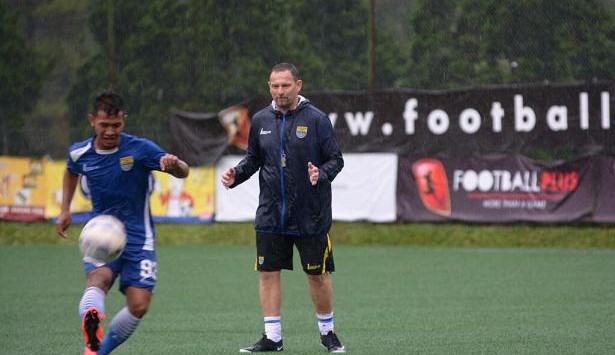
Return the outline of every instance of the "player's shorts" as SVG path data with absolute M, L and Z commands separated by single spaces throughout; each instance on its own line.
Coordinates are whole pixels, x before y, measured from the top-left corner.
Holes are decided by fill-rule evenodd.
M 125 287 L 132 286 L 153 291 L 157 281 L 157 257 L 155 251 L 141 250 L 133 251 L 125 250 L 118 259 L 108 264 L 92 262 L 84 257 L 83 264 L 84 270 L 86 275 L 93 270 L 99 267 L 105 266 L 110 268 L 113 273 L 112 285 L 115 282 L 116 278 L 120 277 L 119 285 L 121 293 L 125 293 Z
M 278 271 L 282 269 L 293 270 L 293 246 L 296 246 L 300 256 L 302 266 L 305 273 L 315 275 L 330 273 L 335 271 L 331 241 L 329 235 L 325 234 L 321 236 L 296 236 L 290 235 L 261 233 L 257 232 L 256 238 L 257 254 L 254 269 L 258 271 Z

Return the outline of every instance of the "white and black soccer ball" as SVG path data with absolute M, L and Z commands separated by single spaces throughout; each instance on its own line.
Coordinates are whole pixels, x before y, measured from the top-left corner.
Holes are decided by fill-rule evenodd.
M 109 215 L 98 215 L 88 221 L 81 231 L 79 239 L 79 246 L 83 256 L 91 261 L 103 263 L 108 263 L 118 258 L 123 251 L 126 244 L 126 233 L 124 225 L 120 220 L 113 216 Z

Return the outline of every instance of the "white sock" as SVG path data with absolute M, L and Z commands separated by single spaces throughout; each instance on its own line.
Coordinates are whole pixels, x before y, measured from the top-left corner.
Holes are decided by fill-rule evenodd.
M 115 315 L 110 324 L 109 329 L 113 331 L 117 336 L 123 339 L 128 338 L 132 334 L 139 324 L 141 319 L 134 316 L 130 313 L 127 307 L 124 307 Z
M 113 318 L 110 323 L 109 328 L 104 337 L 100 348 L 96 353 L 100 355 L 105 355 L 109 354 L 131 336 L 139 324 L 141 319 L 136 317 L 130 313 L 127 307 L 123 307 Z
M 325 335 L 329 333 L 330 331 L 334 331 L 334 323 L 333 312 L 326 314 L 317 314 L 318 324 L 318 325 L 321 335 Z
M 274 317 L 264 317 L 265 331 L 267 338 L 275 342 L 279 342 L 282 338 L 281 321 L 281 316 L 276 316 Z
M 85 290 L 79 304 L 79 315 L 81 320 L 88 309 L 93 307 L 96 308 L 101 315 L 104 316 L 105 308 L 105 298 L 106 294 L 102 289 L 95 287 L 89 287 L 85 289 Z

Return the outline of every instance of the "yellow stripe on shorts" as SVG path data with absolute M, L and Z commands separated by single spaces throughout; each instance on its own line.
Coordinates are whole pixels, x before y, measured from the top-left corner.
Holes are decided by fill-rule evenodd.
M 327 234 L 327 246 L 325 249 L 323 257 L 322 268 L 322 274 L 324 275 L 326 272 L 326 261 L 331 251 L 332 246 L 330 237 L 328 233 Z

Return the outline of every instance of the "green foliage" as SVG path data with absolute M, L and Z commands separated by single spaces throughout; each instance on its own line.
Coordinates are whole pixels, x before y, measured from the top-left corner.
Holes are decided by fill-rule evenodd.
M 27 137 L 23 131 L 26 116 L 33 108 L 37 101 L 44 76 L 49 70 L 49 64 L 39 57 L 31 48 L 24 38 L 22 30 L 18 25 L 18 16 L 9 10 L 4 4 L 0 2 L 0 133 L 0 152 L 5 155 L 16 154 L 16 150 L 21 147 L 16 145 L 8 146 L 8 139 L 10 135 L 12 141 L 27 145 Z
M 460 1 L 420 1 L 411 21 L 413 28 L 411 75 L 403 81 L 404 85 L 425 88 L 452 88 L 482 84 L 499 84 L 525 82 L 568 82 L 589 80 L 610 79 L 615 76 L 615 68 L 610 64 L 615 54 L 615 24 L 605 9 L 598 1 L 584 1 L 564 0 L 555 2 L 543 0 L 513 0 L 497 1 L 464 0 Z
M 183 1 L 159 0 L 151 1 L 145 6 L 139 2 L 107 0 L 95 3 L 90 19 L 90 26 L 103 52 L 91 58 L 82 69 L 78 79 L 73 85 L 70 96 L 74 125 L 81 121 L 90 97 L 97 88 L 113 87 L 125 95 L 129 104 L 130 118 L 127 131 L 148 136 L 166 146 L 168 137 L 153 128 L 165 127 L 169 109 L 174 108 L 191 111 L 212 112 L 242 101 L 259 93 L 267 93 L 266 82 L 270 67 L 277 62 L 288 61 L 295 62 L 303 74 L 305 91 L 328 89 L 364 89 L 367 84 L 367 13 L 363 2 L 340 0 L 297 2 L 246 0 L 226 1 L 222 7 L 219 1 Z M 385 49 L 390 40 L 378 48 L 383 53 L 396 53 Z M 394 61 L 387 59 L 387 68 L 393 68 Z M 385 76 L 387 82 L 394 82 L 394 76 Z
M 293 39 L 288 41 L 287 50 L 289 56 L 287 60 L 281 57 L 279 61 L 290 61 L 295 62 L 303 73 L 306 89 L 358 90 L 367 88 L 367 62 L 368 58 L 367 45 L 368 22 L 367 9 L 364 2 L 348 1 L 341 0 L 335 1 L 319 0 L 294 2 L 288 14 L 292 21 L 292 31 Z

